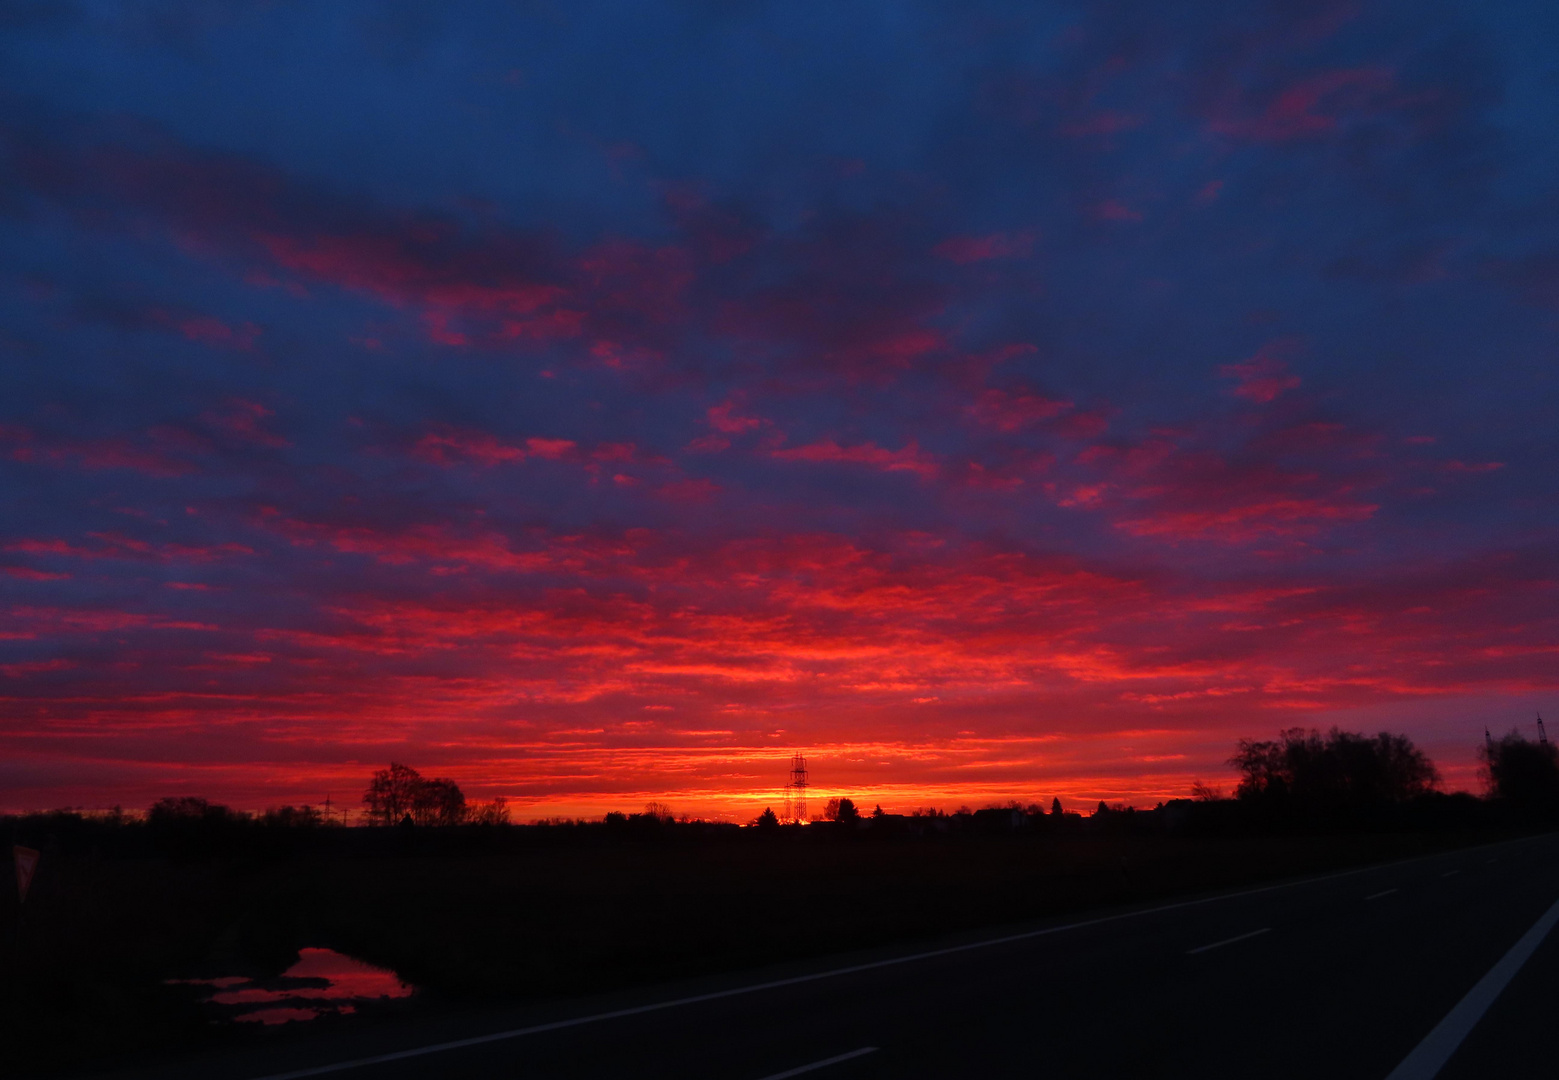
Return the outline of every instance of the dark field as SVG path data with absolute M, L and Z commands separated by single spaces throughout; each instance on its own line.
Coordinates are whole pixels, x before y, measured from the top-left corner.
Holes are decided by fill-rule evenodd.
M 0 1032 L 16 1075 L 82 1071 L 145 1061 L 222 1042 L 286 1038 L 299 1024 L 268 1028 L 219 1022 L 190 987 L 162 984 L 169 977 L 275 976 L 292 963 L 300 946 L 327 946 L 393 969 L 420 989 L 416 997 L 350 1018 L 325 1017 L 309 1026 L 377 1022 L 372 1014 L 562 996 L 901 941 L 967 928 L 1278 879 L 1504 838 L 1507 831 L 1275 837 L 1018 836 L 869 839 L 853 836 L 736 833 L 591 843 L 563 842 L 526 828 L 440 837 L 425 833 L 403 848 L 389 830 L 326 830 L 302 849 L 230 855 L 118 853 L 48 844 L 22 918 L 9 880 L 0 906 L 6 930 L 0 974 Z

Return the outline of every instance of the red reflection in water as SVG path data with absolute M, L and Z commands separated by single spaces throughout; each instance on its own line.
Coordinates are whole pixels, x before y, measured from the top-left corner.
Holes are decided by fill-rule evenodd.
M 300 949 L 300 959 L 284 973 L 284 978 L 322 978 L 330 981 L 329 989 L 309 996 L 320 996 L 335 1000 L 355 998 L 403 998 L 411 995 L 413 988 L 403 982 L 391 971 L 379 968 L 329 949 L 317 948 Z
M 210 979 L 171 979 L 167 983 L 205 986 L 214 989 L 209 1000 L 216 1005 L 239 1006 L 262 1004 L 274 1006 L 236 1014 L 231 1019 L 270 1025 L 297 1020 L 311 1020 L 326 1014 L 351 1014 L 356 1008 L 347 1002 L 377 999 L 397 999 L 411 996 L 414 988 L 400 980 L 394 973 L 326 948 L 301 948 L 298 960 L 275 982 L 310 980 L 325 985 L 266 987 L 240 975 Z
M 351 1005 L 343 1005 L 338 1007 L 317 1008 L 297 1007 L 280 1007 L 264 1009 L 236 1016 L 234 1019 L 241 1022 L 273 1025 L 296 1021 L 313 1020 L 327 1012 L 345 1015 L 355 1011 Z

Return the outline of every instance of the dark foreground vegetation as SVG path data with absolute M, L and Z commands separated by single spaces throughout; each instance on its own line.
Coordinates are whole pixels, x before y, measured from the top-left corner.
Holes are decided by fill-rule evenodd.
M 1235 761 L 1242 778 L 1234 798 L 1208 791 L 1149 810 L 1098 808 L 1089 816 L 1017 804 L 952 815 L 861 813 L 842 799 L 829 820 L 806 828 L 782 825 L 771 815 L 750 827 L 672 820 L 661 808 L 594 821 L 510 826 L 493 812 L 474 823 L 434 807 L 408 823 L 405 808 L 379 809 L 383 827 L 346 828 L 298 808 L 250 818 L 198 800 L 165 800 L 144 816 L 51 813 L 0 819 L 0 842 L 26 844 L 43 852 L 25 908 L 8 881 L 0 900 L 0 1031 L 12 1075 L 42 1074 L 144 1060 L 217 1043 L 286 1037 L 286 1031 L 216 1024 L 192 987 L 165 983 L 174 977 L 276 976 L 307 946 L 327 946 L 393 969 L 420 988 L 414 1001 L 385 1004 L 379 1012 L 460 1007 L 467 1002 L 553 997 L 884 944 L 970 928 L 1319 872 L 1552 828 L 1559 820 L 1559 770 L 1552 747 L 1513 736 L 1486 742 L 1487 796 L 1438 793 L 1432 766 L 1409 744 L 1293 731 L 1272 742 L 1242 743 Z

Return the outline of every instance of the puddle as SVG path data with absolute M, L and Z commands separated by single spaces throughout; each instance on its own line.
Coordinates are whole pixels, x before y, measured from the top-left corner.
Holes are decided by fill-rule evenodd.
M 228 1020 L 269 1025 L 316 1019 L 328 1015 L 350 1015 L 365 1003 L 409 997 L 415 989 L 398 978 L 394 973 L 329 949 L 301 948 L 298 961 L 276 978 L 254 979 L 236 976 L 207 979 L 169 979 L 168 984 L 206 987 L 206 1001 L 222 1008 Z

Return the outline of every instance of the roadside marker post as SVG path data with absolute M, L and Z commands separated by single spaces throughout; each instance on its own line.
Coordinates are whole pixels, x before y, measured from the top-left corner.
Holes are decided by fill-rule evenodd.
M 37 850 L 19 845 L 13 845 L 13 855 L 18 889 L 19 903 L 24 903 L 39 860 L 40 854 Z

